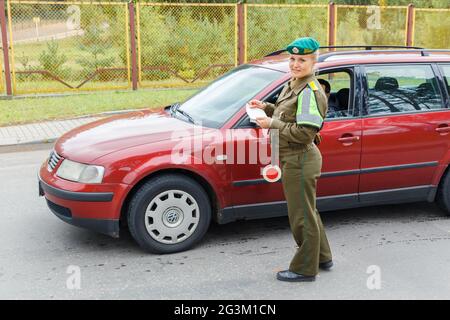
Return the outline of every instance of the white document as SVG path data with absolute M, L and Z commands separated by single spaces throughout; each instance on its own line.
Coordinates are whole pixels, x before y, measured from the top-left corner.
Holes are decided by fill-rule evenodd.
M 249 104 L 246 104 L 246 111 L 249 117 L 251 122 L 256 123 L 256 118 L 261 117 L 267 117 L 266 113 L 261 109 L 257 108 L 250 108 Z

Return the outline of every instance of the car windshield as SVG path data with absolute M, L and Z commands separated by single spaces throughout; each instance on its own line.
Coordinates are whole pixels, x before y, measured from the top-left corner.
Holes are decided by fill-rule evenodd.
M 192 117 L 196 123 L 208 127 L 219 128 L 243 106 L 259 92 L 274 81 L 280 78 L 283 74 L 282 72 L 253 65 L 241 65 L 225 74 L 185 101 L 179 108 Z

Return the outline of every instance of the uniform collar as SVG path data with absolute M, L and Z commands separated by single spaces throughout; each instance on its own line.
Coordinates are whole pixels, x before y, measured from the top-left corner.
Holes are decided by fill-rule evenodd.
M 315 79 L 313 74 L 311 74 L 301 78 L 293 78 L 289 81 L 289 85 L 291 89 L 296 95 L 304 88 L 307 83 Z

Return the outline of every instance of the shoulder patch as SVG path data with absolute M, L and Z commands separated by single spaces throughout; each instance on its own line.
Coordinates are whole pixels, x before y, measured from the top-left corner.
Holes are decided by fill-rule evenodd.
M 318 88 L 315 81 L 310 81 L 308 84 L 310 88 L 314 91 L 317 91 L 318 89 Z

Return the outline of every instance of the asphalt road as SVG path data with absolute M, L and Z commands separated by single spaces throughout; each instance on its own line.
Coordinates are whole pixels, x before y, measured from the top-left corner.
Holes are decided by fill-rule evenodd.
M 44 199 L 38 197 L 36 175 L 38 167 L 48 154 L 51 146 L 33 147 L 30 151 L 0 153 L 0 245 L 0 299 L 257 299 L 450 299 L 450 218 L 445 216 L 434 204 L 422 203 L 374 207 L 324 213 L 322 217 L 334 255 L 335 267 L 332 271 L 321 273 L 313 283 L 286 283 L 275 280 L 275 271 L 287 268 L 295 248 L 286 217 L 254 221 L 238 222 L 220 226 L 213 225 L 202 242 L 190 251 L 168 255 L 154 255 L 145 253 L 136 245 L 128 232 L 122 232 L 121 239 L 114 239 L 65 224 L 57 218 L 47 209 Z M 74 274 L 70 266 L 80 270 L 79 290 L 76 281 L 68 281 Z

